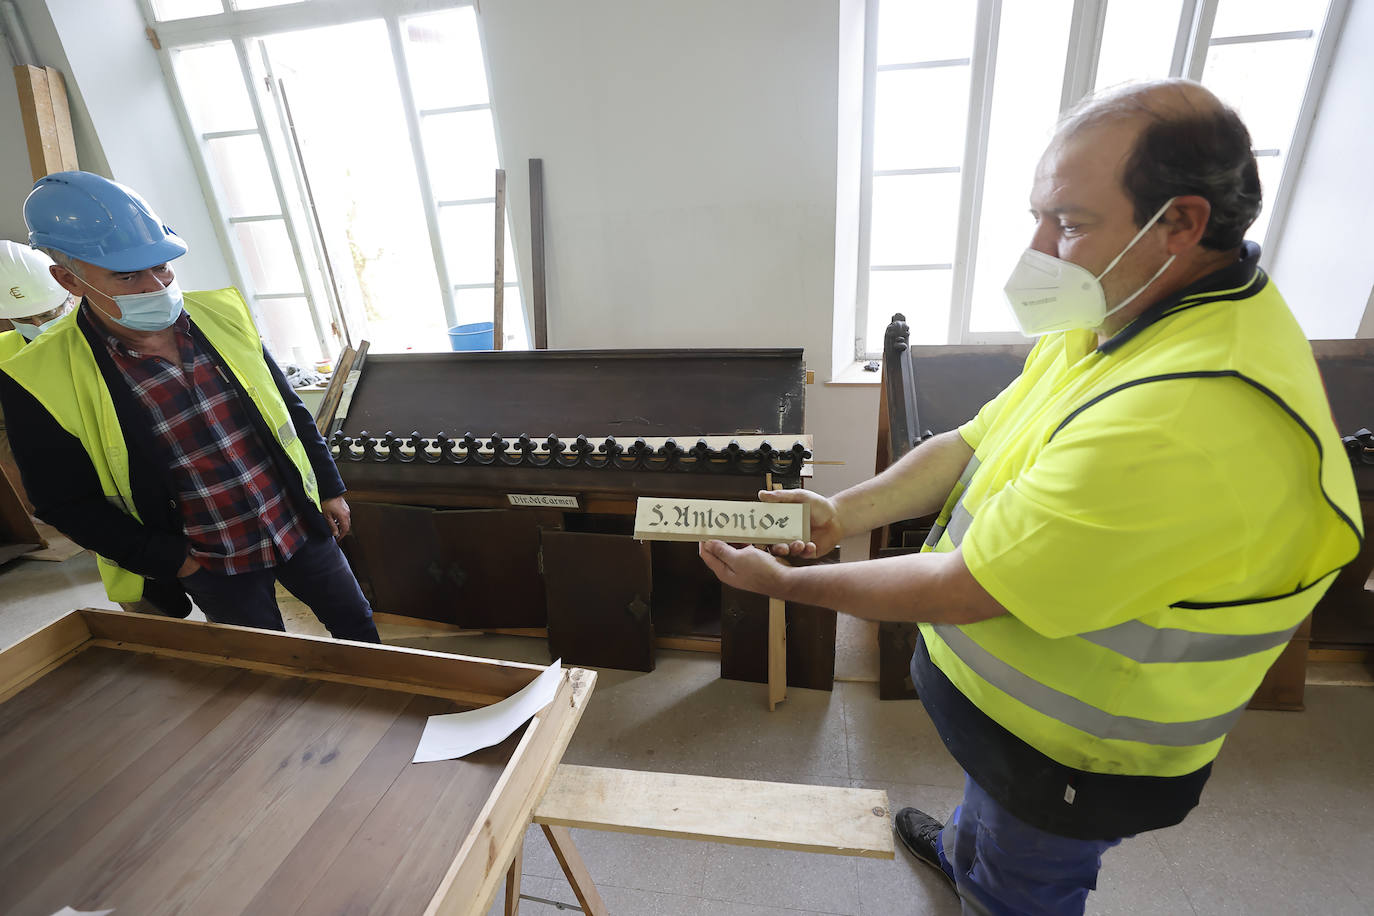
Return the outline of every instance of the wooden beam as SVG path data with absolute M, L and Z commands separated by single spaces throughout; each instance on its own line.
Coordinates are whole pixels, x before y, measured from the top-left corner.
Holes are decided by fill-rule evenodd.
M 91 634 L 83 616 L 77 612 L 71 612 L 39 630 L 0 653 L 0 701 L 3 701 L 89 643 Z
M 768 609 L 768 696 L 769 712 L 774 711 L 777 705 L 786 699 L 787 687 L 786 608 L 786 603 L 781 599 L 770 597 Z
M 493 322 L 493 350 L 503 350 L 504 332 L 504 302 L 505 230 L 506 173 L 504 169 L 495 169 L 495 260 Z
M 535 349 L 548 349 L 544 225 L 544 200 L 542 159 L 530 159 L 528 164 L 530 189 L 531 227 L 532 295 L 533 344 Z
M 78 168 L 76 151 L 64 81 L 60 72 L 52 68 L 21 65 L 14 68 L 32 175 L 35 181 L 50 173 Z
M 607 909 L 592 880 L 588 869 L 573 843 L 569 829 L 565 827 L 544 825 L 542 829 L 579 902 L 583 912 L 591 916 L 607 916 Z
M 591 829 L 837 855 L 890 859 L 894 857 L 888 798 L 884 790 L 792 784 L 604 768 L 560 765 L 533 818 L 542 825 Z
M 518 916 L 519 911 L 523 862 L 523 841 L 517 845 L 514 857 L 506 876 L 505 893 L 503 916 Z

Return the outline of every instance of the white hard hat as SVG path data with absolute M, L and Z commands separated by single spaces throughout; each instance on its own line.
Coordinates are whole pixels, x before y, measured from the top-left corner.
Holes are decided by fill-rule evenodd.
M 0 319 L 26 318 L 42 314 L 63 304 L 70 294 L 52 276 L 48 268 L 54 263 L 45 253 L 9 240 L 0 240 Z

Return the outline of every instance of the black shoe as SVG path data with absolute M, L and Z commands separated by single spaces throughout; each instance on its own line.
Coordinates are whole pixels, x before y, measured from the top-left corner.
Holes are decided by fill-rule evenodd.
M 919 810 L 908 806 L 898 811 L 894 819 L 896 832 L 903 844 L 912 855 L 922 862 L 934 868 L 954 888 L 956 883 L 941 865 L 937 848 L 937 838 L 944 826 L 941 822 Z

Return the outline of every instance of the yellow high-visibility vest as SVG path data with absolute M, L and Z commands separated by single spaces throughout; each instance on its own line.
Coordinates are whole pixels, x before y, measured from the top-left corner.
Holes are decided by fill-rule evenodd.
M 1044 336 L 1029 356 L 1024 371 L 963 433 L 975 452 L 928 538 L 925 550 L 962 550 L 970 572 L 1010 613 L 965 626 L 921 625 L 931 660 L 979 710 L 1024 742 L 1064 766 L 1095 773 L 1167 777 L 1192 773 L 1211 761 L 1268 669 L 1342 567 L 1357 555 L 1362 537 L 1358 497 L 1309 344 L 1272 282 L 1257 268 L 1242 287 L 1185 297 L 1116 349 L 1100 350 L 1091 331 Z M 1272 514 L 1289 506 L 1305 527 L 1299 548 L 1283 553 L 1285 570 L 1251 568 L 1244 560 L 1285 532 L 1236 532 L 1236 541 L 1184 573 L 1147 562 L 1156 552 L 1143 549 L 1135 566 L 1119 561 L 1129 536 L 1114 538 L 1110 521 L 1092 517 L 1093 505 L 1068 522 L 1078 532 L 1057 555 L 1054 519 L 1032 482 L 1055 462 L 1091 476 L 1093 463 L 1063 464 L 1064 450 L 1077 447 L 1082 455 L 1118 435 L 1128 442 L 1143 410 L 1160 400 L 1187 405 L 1187 417 L 1204 418 L 1242 403 L 1264 417 L 1275 448 L 1299 459 L 1308 479 L 1274 482 L 1266 473 L 1266 442 L 1234 442 L 1235 456 L 1222 475 L 1228 507 L 1261 500 Z M 1145 472 L 1092 483 L 1099 493 L 1153 485 L 1158 491 L 1123 493 L 1126 503 L 1147 508 L 1196 485 L 1202 470 L 1186 460 L 1145 451 L 1129 459 Z M 1204 495 L 1148 535 L 1161 543 L 1171 527 L 1181 538 L 1217 510 Z M 1086 588 L 1103 613 L 1071 607 L 1078 577 L 1090 578 L 1109 565 L 1115 580 Z M 1217 454 L 1206 428 L 1161 430 L 1181 442 L 1202 441 Z M 1071 505 L 1076 481 L 1060 473 L 1055 490 Z M 1018 566 L 1017 544 L 1038 561 Z M 1105 607 L 1118 594 L 1120 607 Z

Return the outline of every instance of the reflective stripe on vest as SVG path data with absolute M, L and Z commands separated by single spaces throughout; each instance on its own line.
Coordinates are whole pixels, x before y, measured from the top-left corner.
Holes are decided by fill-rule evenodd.
M 1179 722 L 1162 722 L 1133 717 L 1114 715 L 1035 680 L 1019 671 L 983 648 L 955 625 L 939 624 L 933 628 L 950 649 L 978 676 L 1037 712 L 1099 738 L 1142 742 L 1161 746 L 1186 747 L 1203 744 L 1224 737 L 1245 709 L 1248 702 L 1222 715 L 1198 720 Z
M 954 519 L 957 512 L 962 508 L 964 495 L 969 484 L 981 463 L 980 459 L 975 454 L 969 461 L 952 490 L 951 495 L 958 494 L 957 500 L 948 515 L 943 512 L 932 527 L 923 545 L 923 551 L 933 550 Z M 967 530 L 967 524 L 972 522 L 970 515 L 967 522 L 963 522 L 957 537 L 960 541 Z
M 1107 628 L 1076 634 L 1080 638 L 1143 664 L 1159 664 L 1234 660 L 1285 645 L 1301 624 L 1279 631 L 1250 634 L 1231 634 L 1193 631 L 1175 627 L 1155 627 L 1137 619 Z M 964 506 L 964 494 L 961 493 L 941 534 L 948 534 L 953 548 L 959 548 L 975 517 Z M 926 543 L 933 548 L 940 539 L 933 530 Z M 960 481 L 973 475 L 967 467 Z M 953 643 L 946 639 L 952 649 L 963 658 Z M 976 457 L 968 465 L 976 470 Z M 967 658 L 963 661 L 978 670 Z M 943 638 L 945 629 L 937 627 Z

